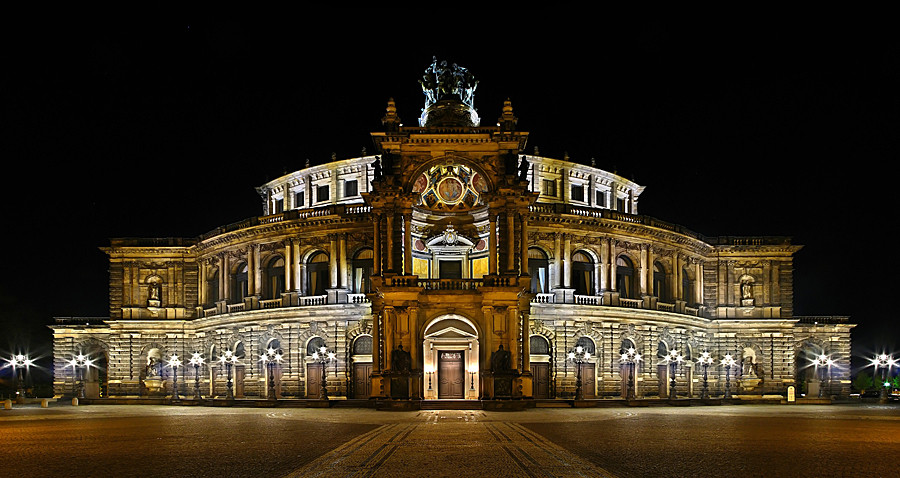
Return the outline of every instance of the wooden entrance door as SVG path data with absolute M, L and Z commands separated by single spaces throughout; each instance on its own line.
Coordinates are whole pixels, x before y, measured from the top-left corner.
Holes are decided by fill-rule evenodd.
M 465 390 L 465 379 L 463 362 L 464 352 L 461 350 L 457 351 L 440 351 L 438 362 L 438 398 L 445 399 L 463 399 Z
M 233 393 L 236 398 L 244 398 L 244 389 L 245 367 L 240 366 L 238 367 L 234 367 L 234 382 L 233 384 L 234 388 Z
M 582 393 L 584 399 L 592 399 L 596 398 L 595 388 L 595 364 L 591 363 L 582 363 L 580 366 L 580 371 L 582 383 Z
M 549 363 L 533 363 L 530 364 L 533 377 L 533 397 L 536 399 L 550 399 L 550 388 Z
M 355 363 L 353 371 L 353 382 L 354 386 L 353 391 L 353 397 L 359 399 L 368 399 L 371 394 L 371 382 L 370 377 L 372 370 L 372 363 Z
M 308 363 L 307 368 L 306 393 L 306 397 L 312 399 L 318 398 L 320 393 L 322 376 L 322 365 L 317 363 Z

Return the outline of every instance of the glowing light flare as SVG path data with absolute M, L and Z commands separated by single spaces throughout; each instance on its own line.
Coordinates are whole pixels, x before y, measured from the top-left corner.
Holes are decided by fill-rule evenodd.
M 726 367 L 733 367 L 737 362 L 732 356 L 731 354 L 726 354 L 721 360 L 721 364 Z
M 714 363 L 714 359 L 713 359 L 708 351 L 703 351 L 705 352 L 701 352 L 700 356 L 698 357 L 697 361 L 700 365 L 704 365 L 708 366 L 713 364 Z
M 226 350 L 223 355 L 220 356 L 218 360 L 222 365 L 230 364 L 232 365 L 240 363 L 238 358 L 231 350 Z
M 203 358 L 201 353 L 197 352 L 193 352 L 192 355 L 191 359 L 189 361 L 190 365 L 197 367 L 202 366 L 205 362 L 204 358 Z
M 684 358 L 677 350 L 672 350 L 666 355 L 665 359 L 667 363 L 679 363 L 683 362 Z
M 168 361 L 168 365 L 174 368 L 176 368 L 182 365 L 182 361 L 180 359 L 177 354 L 172 354 Z

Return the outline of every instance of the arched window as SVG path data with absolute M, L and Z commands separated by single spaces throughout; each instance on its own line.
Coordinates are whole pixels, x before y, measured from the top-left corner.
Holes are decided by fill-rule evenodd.
M 585 352 L 587 352 L 594 356 L 596 355 L 595 350 L 595 342 L 589 337 L 583 336 L 578 339 L 576 343 L 576 347 L 581 346 Z
M 537 248 L 528 248 L 528 271 L 531 278 L 531 291 L 534 293 L 549 293 L 548 278 L 548 260 L 546 254 L 541 250 Z
M 635 298 L 635 292 L 634 281 L 635 273 L 633 265 L 630 259 L 623 255 L 621 255 L 616 258 L 616 284 L 621 298 Z
M 232 277 L 231 297 L 231 301 L 235 303 L 243 301 L 244 298 L 248 296 L 248 267 L 246 263 L 238 264 Z
M 550 346 L 548 341 L 545 337 L 538 335 L 532 335 L 530 338 L 530 353 L 533 355 L 550 355 Z
M 372 336 L 368 335 L 361 335 L 354 340 L 352 350 L 354 355 L 371 355 L 373 348 L 373 341 Z
M 351 262 L 352 270 L 352 280 L 353 287 L 352 291 L 355 293 L 367 293 L 371 292 L 371 277 L 373 269 L 373 259 L 374 255 L 372 249 L 363 249 L 357 253 Z
M 265 270 L 266 278 L 265 282 L 266 286 L 265 294 L 268 299 L 273 299 L 280 298 L 282 293 L 284 292 L 284 283 L 285 265 L 284 260 L 281 256 L 276 256 L 268 262 L 268 264 Z
M 307 265 L 307 295 L 314 296 L 326 295 L 326 290 L 329 286 L 329 260 L 328 255 L 323 252 L 318 252 L 309 258 Z
M 667 282 L 666 272 L 662 264 L 655 261 L 653 269 L 653 287 L 654 293 L 660 301 L 666 302 L 670 302 L 670 293 Z
M 692 286 L 692 282 L 690 279 L 689 270 L 686 266 L 682 271 L 682 296 L 683 300 L 687 303 L 695 303 L 694 292 Z
M 593 295 L 593 276 L 594 266 L 591 257 L 585 252 L 579 251 L 572 255 L 571 280 L 572 286 L 575 290 L 575 294 L 580 295 Z
M 666 358 L 669 352 L 668 346 L 664 341 L 660 341 L 658 346 L 657 353 L 657 358 L 660 363 L 666 363 Z
M 310 356 L 319 351 L 319 349 L 325 346 L 325 342 L 323 338 L 319 337 L 313 337 L 308 341 L 307 346 L 307 355 Z
M 218 269 L 212 269 L 208 274 L 206 280 L 207 304 L 214 304 L 219 301 L 219 274 Z

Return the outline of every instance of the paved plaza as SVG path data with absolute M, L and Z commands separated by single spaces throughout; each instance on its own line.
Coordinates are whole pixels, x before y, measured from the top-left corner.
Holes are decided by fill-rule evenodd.
M 77 407 L 60 404 L 44 409 L 34 405 L 0 411 L 0 438 L 5 454 L 3 473 L 8 476 L 220 476 L 367 477 L 427 476 L 432 477 L 486 476 L 497 477 L 787 476 L 896 476 L 896 453 L 900 448 L 900 407 L 875 405 L 814 405 L 806 406 L 746 405 L 695 407 L 573 409 L 533 409 L 516 412 L 457 410 L 393 412 L 345 408 L 319 409 L 93 405 Z

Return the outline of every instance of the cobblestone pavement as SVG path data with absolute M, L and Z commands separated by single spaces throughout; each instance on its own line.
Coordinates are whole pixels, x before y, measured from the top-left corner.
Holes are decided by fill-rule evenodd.
M 412 476 L 417 473 L 435 478 L 468 476 L 513 477 L 553 476 L 558 477 L 610 477 L 610 473 L 570 453 L 517 423 L 497 421 L 484 421 L 486 414 L 480 411 L 423 411 L 418 413 L 413 423 L 384 425 L 363 435 L 328 453 L 290 475 L 297 478 L 330 477 L 383 477 Z
M 393 477 L 416 476 L 566 477 L 721 476 L 896 476 L 896 454 L 900 447 L 900 407 L 872 405 L 789 406 L 748 405 L 706 407 L 574 409 L 535 409 L 519 412 L 452 411 L 386 412 L 367 409 L 222 408 L 94 405 L 77 407 L 58 405 L 45 410 L 35 406 L 0 411 L 0 445 L 4 449 L 3 471 L 6 476 L 181 476 L 286 476 Z

